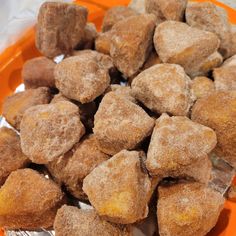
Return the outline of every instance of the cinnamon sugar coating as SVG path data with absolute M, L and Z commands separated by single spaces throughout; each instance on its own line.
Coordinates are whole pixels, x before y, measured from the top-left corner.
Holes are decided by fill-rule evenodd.
M 19 229 L 38 230 L 39 228 L 43 228 L 47 229 L 53 225 L 54 220 L 57 211 L 64 202 L 64 196 L 59 187 L 52 181 L 46 178 L 42 175 L 35 171 L 30 169 L 23 169 L 12 172 L 7 179 L 5 183 L 0 189 L 0 227 L 3 227 L 7 229 Z
M 54 224 L 55 232 L 57 236 L 115 236 L 132 236 L 131 230 L 132 226 L 126 226 L 116 225 L 108 222 L 100 218 L 94 210 L 83 210 L 72 206 L 68 206 L 64 205 L 58 211 L 55 220 Z
M 152 41 L 155 25 L 155 19 L 154 15 L 150 14 L 142 14 L 130 17 L 115 24 L 112 29 L 112 38 L 110 48 L 110 54 L 117 69 L 122 72 L 125 77 L 130 77 L 137 73 L 138 71 L 143 65 L 152 49 Z
M 25 91 L 17 93 L 14 94 L 6 98 L 3 104 L 3 115 L 6 119 L 9 124 L 15 128 L 15 129 L 20 130 L 20 125 L 22 118 L 24 114 L 27 109 L 36 105 L 47 104 L 50 102 L 52 96 L 50 92 L 49 88 L 43 87 L 39 87 L 41 88 L 33 89 L 29 89 Z
M 159 198 L 157 206 L 157 216 L 158 220 L 159 232 L 160 236 L 167 236 L 171 235 L 180 236 L 205 236 L 216 224 L 220 213 L 223 208 L 225 199 L 222 195 L 214 190 L 209 188 L 204 185 L 197 183 L 181 183 L 176 185 L 159 187 L 158 192 Z
M 172 64 L 158 64 L 160 65 L 155 65 L 147 69 L 142 72 L 133 80 L 131 85 L 132 89 L 132 94 L 135 98 L 141 102 L 147 107 L 153 111 L 157 113 L 163 113 L 167 112 L 174 115 L 187 115 L 192 104 L 193 104 L 194 98 L 192 95 L 190 90 L 191 80 L 186 74 L 181 66 Z
M 0 164 L 1 168 L 0 169 L 0 185 L 2 185 L 7 177 L 11 172 L 16 170 L 20 168 L 26 167 L 29 162 L 29 159 L 22 152 L 20 144 L 20 138 L 18 134 L 12 129 L 5 127 L 1 127 L 0 130 L 0 154 L 1 152 L 0 159 Z
M 148 204 L 151 187 L 151 182 L 147 173 L 145 173 L 141 166 L 140 153 L 136 151 L 131 151 L 123 150 L 115 155 L 110 159 L 97 167 L 84 179 L 83 189 L 88 196 L 89 200 L 96 210 L 99 215 L 111 222 L 117 223 L 128 224 L 138 221 L 146 217 L 148 213 Z
M 79 111 L 77 106 L 69 102 L 60 102 L 53 104 L 41 105 L 35 106 L 27 110 L 24 114 L 21 124 L 21 144 L 22 150 L 26 156 L 28 156 L 32 162 L 40 164 L 45 164 L 49 162 L 54 160 L 71 149 L 74 144 L 78 142 L 85 132 L 84 127 L 80 120 Z
M 93 101 L 97 97 L 102 94 L 109 85 L 110 81 L 109 70 L 113 68 L 113 64 L 111 59 L 109 56 L 90 50 L 86 50 L 78 52 L 77 56 L 74 56 L 67 58 L 57 65 L 54 72 L 56 81 L 56 85 L 59 90 L 62 94 L 68 98 L 76 100 L 82 103 L 87 103 Z
M 52 58 L 61 54 L 70 54 L 75 47 L 83 40 L 84 34 L 84 29 L 86 24 L 87 18 L 87 9 L 81 6 L 74 4 L 58 2 L 47 2 L 42 4 L 39 10 L 38 19 L 36 29 L 36 47 L 45 57 Z
M 185 70 L 187 74 L 191 74 L 193 68 L 198 66 L 206 59 L 218 49 L 220 42 L 216 34 L 206 31 L 191 27 L 186 24 L 181 22 L 169 21 L 165 21 L 156 27 L 154 38 L 154 42 L 155 48 L 160 58 L 163 62 L 168 63 L 178 64 L 182 66 Z
M 207 156 L 214 148 L 217 142 L 215 133 L 212 129 L 194 122 L 186 117 L 175 116 L 171 117 L 164 113 L 157 121 L 151 139 L 148 150 L 146 164 L 148 170 L 153 176 L 166 177 L 191 177 L 201 182 L 205 183 L 209 182 L 211 170 L 211 163 Z
M 99 149 L 105 153 L 112 155 L 115 154 L 124 149 L 134 149 L 143 139 L 151 134 L 154 124 L 153 120 L 142 108 L 125 98 L 119 95 L 114 92 L 110 92 L 104 96 L 99 106 L 97 113 L 95 114 L 94 127 L 93 131 L 98 142 Z
M 213 129 L 216 133 L 217 137 L 217 145 L 214 151 L 216 155 L 220 157 L 229 163 L 236 168 L 236 115 L 236 91 L 217 91 L 203 98 L 198 100 L 193 107 L 191 119 L 194 121 L 209 127 Z
M 82 199 L 87 199 L 86 195 L 82 189 L 83 179 L 97 166 L 108 159 L 110 157 L 99 150 L 94 135 L 90 135 L 85 137 L 82 141 L 76 144 L 70 151 L 65 154 L 47 165 L 47 167 L 52 175 L 58 183 L 65 185 L 67 189 L 71 194 L 77 198 Z

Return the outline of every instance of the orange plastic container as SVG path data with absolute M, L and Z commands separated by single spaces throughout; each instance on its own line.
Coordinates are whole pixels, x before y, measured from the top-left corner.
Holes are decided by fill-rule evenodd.
M 29 59 L 40 55 L 36 48 L 34 43 L 35 39 L 34 28 L 31 28 L 13 45 L 6 49 L 0 56 L 0 113 L 1 115 L 3 101 L 6 96 L 14 92 L 16 88 L 21 82 L 21 70 L 23 65 L 25 61 Z M 236 236 L 236 203 L 228 201 L 226 201 L 224 209 L 221 214 L 216 227 L 206 236 Z M 103 17 L 106 10 L 113 6 L 120 5 L 127 5 L 131 0 L 75 0 L 76 4 L 83 5 L 89 9 L 89 21 L 94 22 L 99 30 L 100 29 Z M 216 0 L 192 0 L 200 2 L 210 1 L 217 5 L 226 9 L 229 15 L 231 23 L 236 24 L 236 10 L 233 9 L 221 3 Z M 0 236 L 4 236 L 4 232 L 0 229 Z M 236 184 L 236 177 L 234 181 L 235 186 Z

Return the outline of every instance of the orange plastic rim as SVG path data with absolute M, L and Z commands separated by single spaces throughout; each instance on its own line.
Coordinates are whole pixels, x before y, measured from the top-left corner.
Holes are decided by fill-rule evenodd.
M 2 104 L 5 97 L 13 93 L 18 85 L 22 82 L 21 77 L 21 70 L 23 65 L 26 60 L 39 56 L 40 54 L 37 50 L 34 43 L 35 39 L 34 28 L 29 28 L 25 33 L 16 43 L 5 50 L 0 56 L 0 114 L 2 110 Z M 207 236 L 236 236 L 236 203 L 228 201 L 226 201 L 224 209 L 221 214 L 217 224 L 211 231 Z M 113 6 L 120 5 L 127 5 L 131 0 L 75 0 L 76 4 L 83 5 L 89 9 L 89 15 L 88 20 L 95 23 L 98 29 L 100 29 L 103 17 L 106 10 Z M 194 1 L 201 2 L 210 1 L 219 6 L 227 10 L 231 23 L 236 24 L 236 10 L 233 9 L 215 0 L 192 0 Z M 0 229 L 0 236 L 4 236 L 4 231 Z M 234 181 L 235 186 L 236 184 L 236 177 Z

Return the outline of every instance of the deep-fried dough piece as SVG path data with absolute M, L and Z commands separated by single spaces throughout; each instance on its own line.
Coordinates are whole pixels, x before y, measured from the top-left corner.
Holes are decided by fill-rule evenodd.
M 114 92 L 110 92 L 104 96 L 101 102 L 98 110 L 95 115 L 94 126 L 93 130 L 99 146 L 100 150 L 106 153 L 111 155 L 115 154 L 124 149 L 132 149 L 136 147 L 143 139 L 151 134 L 154 124 L 153 119 L 140 107 L 127 99 L 123 98 Z
M 146 12 L 145 9 L 145 0 L 131 0 L 128 6 L 128 7 L 132 9 L 138 13 L 143 14 Z
M 234 55 L 234 56 L 226 60 L 222 66 L 218 68 L 214 69 L 213 74 L 214 79 L 215 83 L 216 90 L 221 90 L 225 91 L 230 90 L 236 90 L 236 55 Z
M 45 57 L 37 57 L 26 61 L 23 66 L 22 71 L 22 78 L 26 89 L 32 89 L 40 87 L 55 87 L 54 70 L 54 69 L 56 65 L 53 61 Z
M 143 14 L 131 17 L 130 17 L 115 24 L 112 29 L 112 39 L 110 47 L 110 54 L 113 59 L 114 63 L 118 70 L 124 74 L 124 76 L 129 77 L 137 73 L 138 71 L 143 65 L 148 56 L 151 51 L 152 47 L 152 41 L 155 25 L 155 19 L 154 15 L 148 14 Z
M 97 97 L 102 94 L 109 85 L 110 81 L 109 71 L 113 66 L 111 58 L 109 56 L 93 51 L 89 50 L 85 50 L 85 52 L 78 52 L 78 55 L 67 58 L 60 63 L 55 67 L 55 75 L 56 85 L 62 94 L 68 98 L 76 100 L 82 103 L 87 103 L 93 101 Z
M 93 49 L 96 37 L 98 36 L 97 30 L 95 24 L 91 23 L 87 23 L 84 29 L 84 35 L 80 43 L 77 47 L 77 49 Z
M 146 164 L 147 168 L 152 175 L 162 177 L 192 177 L 201 182 L 208 182 L 210 177 L 211 169 L 211 164 L 207 156 L 216 145 L 217 141 L 215 132 L 209 128 L 192 121 L 186 117 L 170 117 L 166 114 L 164 114 L 156 121 L 156 125 L 153 132 L 148 150 Z
M 87 9 L 79 5 L 59 2 L 47 2 L 41 5 L 38 16 L 38 20 L 36 28 L 36 46 L 41 53 L 47 57 L 52 58 L 61 54 L 68 54 L 83 40 L 84 34 L 84 30 L 86 23 L 88 14 Z
M 110 157 L 99 150 L 94 135 L 90 135 L 77 144 L 67 153 L 63 156 L 56 160 L 48 164 L 47 167 L 53 176 L 60 184 L 64 184 L 72 195 L 80 199 L 88 199 L 82 189 L 83 180 L 93 169 L 104 161 L 105 161 Z
M 232 40 L 231 49 L 232 55 L 235 55 L 236 53 L 236 25 L 231 25 L 231 42 Z
M 209 31 L 216 34 L 219 38 L 221 42 L 219 50 L 222 55 L 226 58 L 232 55 L 231 48 L 231 27 L 228 18 L 227 12 L 222 8 L 217 7 L 214 3 L 210 2 L 205 2 L 199 3 L 189 2 L 186 9 L 186 20 L 189 25 L 197 28 L 203 30 Z
M 110 55 L 110 48 L 112 35 L 112 31 L 106 31 L 108 32 L 100 33 L 96 39 L 95 43 L 95 47 L 96 51 L 109 55 Z
M 64 200 L 63 198 L 63 194 L 58 186 L 52 181 L 47 179 L 35 171 L 30 169 L 23 169 L 12 172 L 0 190 L 0 227 L 8 228 L 13 229 L 28 229 L 30 230 L 42 228 L 47 228 L 52 226 L 56 215 L 57 209 L 60 207 Z
M 133 10 L 132 9 L 125 6 L 116 6 L 112 7 L 108 10 L 107 10 L 103 19 L 102 28 L 102 32 L 105 32 L 111 30 L 111 29 L 116 23 L 125 19 L 129 17 L 137 15 L 137 13 Z
M 207 58 L 204 60 L 198 65 L 189 69 L 188 74 L 193 78 L 197 76 L 205 76 L 211 71 L 215 68 L 220 66 L 222 64 L 223 60 L 223 58 L 220 53 L 216 51 Z
M 160 114 L 166 112 L 170 113 L 174 115 L 187 115 L 192 104 L 194 100 L 190 92 L 190 87 L 191 81 L 189 77 L 185 74 L 184 70 L 181 66 L 172 64 L 160 64 L 151 67 L 145 70 L 138 75 L 132 82 L 132 93 L 135 98 L 141 102 L 150 109 L 155 112 Z
M 147 59 L 142 69 L 144 70 L 150 68 L 150 67 L 155 65 L 160 64 L 162 63 L 159 57 L 156 52 L 157 51 L 155 51 L 151 52 L 151 53 Z
M 24 153 L 35 163 L 41 164 L 45 164 L 53 160 L 66 152 L 71 149 L 74 144 L 78 142 L 85 132 L 84 127 L 80 120 L 79 111 L 77 106 L 69 102 L 63 101 L 65 102 L 58 102 L 54 104 L 42 105 L 38 105 L 28 109 L 24 114 L 21 124 L 21 146 Z
M 155 14 L 157 18 L 157 22 L 159 23 L 165 20 L 182 21 L 183 21 L 185 11 L 187 3 L 187 0 L 146 0 L 145 4 L 146 10 L 147 13 L 151 13 Z
M 224 198 L 220 193 L 201 184 L 197 183 L 181 183 L 176 185 L 159 187 L 158 194 L 159 197 L 157 207 L 157 215 L 159 231 L 160 236 L 167 236 L 171 235 L 176 236 L 204 236 L 214 227 L 217 222 L 220 213 L 223 208 L 224 202 Z
M 235 120 L 236 114 L 236 91 L 219 91 L 215 92 L 208 96 L 198 100 L 193 107 L 192 112 L 192 120 L 196 122 L 200 123 L 211 128 L 216 132 L 217 138 L 217 145 L 214 151 L 216 154 L 218 156 L 230 163 L 230 164 L 236 168 L 236 118 Z
M 170 21 L 166 21 L 157 26 L 154 36 L 154 42 L 155 48 L 160 58 L 164 62 L 178 64 L 184 67 L 186 73 L 191 73 L 192 69 L 199 65 L 207 58 L 212 54 L 217 51 L 220 42 L 217 36 L 213 33 L 201 30 L 191 27 L 184 23 L 180 22 Z
M 95 102 L 93 102 L 82 104 L 76 101 L 71 100 L 67 98 L 60 93 L 56 95 L 55 95 L 51 101 L 51 103 L 54 103 L 62 101 L 67 101 L 72 102 L 79 107 L 79 110 L 80 118 L 82 122 L 86 128 L 86 129 L 90 130 L 93 128 L 94 124 L 94 116 L 97 110 L 97 106 Z
M 58 211 L 55 220 L 54 224 L 55 232 L 57 236 L 132 236 L 131 230 L 131 226 L 122 226 L 113 224 L 101 219 L 94 210 L 85 210 L 79 209 L 75 207 L 64 205 Z
M 8 175 L 13 171 L 24 167 L 29 163 L 29 159 L 23 154 L 20 145 L 20 138 L 14 130 L 6 127 L 2 127 L 1 129 L 0 127 L 0 154 L 1 152 L 0 159 L 0 185 L 2 185 Z
M 206 77 L 202 76 L 200 77 L 195 77 L 192 81 L 191 88 L 192 92 L 197 99 L 201 98 L 210 94 L 214 92 L 215 90 L 215 86 L 213 81 Z
M 140 159 L 140 153 L 136 151 L 131 151 L 123 150 L 115 155 L 110 159 L 97 167 L 84 179 L 83 188 L 84 192 L 88 195 L 89 200 L 95 208 L 99 215 L 110 221 L 115 223 L 130 224 L 145 218 L 148 213 L 148 205 L 149 192 L 151 187 L 151 183 L 147 173 L 142 170 L 142 165 Z
M 49 89 L 45 87 L 41 87 L 36 89 L 31 89 L 21 92 L 12 95 L 6 98 L 3 104 L 3 115 L 6 119 L 9 124 L 15 128 L 15 129 L 20 130 L 20 124 L 25 111 L 29 108 L 34 106 L 37 105 L 43 104 L 47 104 L 50 102 L 51 98 L 51 94 Z
M 135 98 L 132 96 L 131 91 L 131 87 L 129 86 L 124 86 L 117 84 L 113 84 L 109 86 L 106 91 L 107 93 L 111 91 L 115 92 L 118 95 L 131 101 L 132 102 L 137 103 Z

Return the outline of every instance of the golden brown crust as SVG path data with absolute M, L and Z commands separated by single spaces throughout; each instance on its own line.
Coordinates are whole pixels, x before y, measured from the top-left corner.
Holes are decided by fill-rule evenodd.
M 181 66 L 172 64 L 160 64 L 151 67 L 145 70 L 135 77 L 131 84 L 132 88 L 132 94 L 135 98 L 141 102 L 147 107 L 153 111 L 160 114 L 167 112 L 174 115 L 188 115 L 189 110 L 193 103 L 194 99 L 192 95 L 190 90 L 191 80 L 186 74 L 184 70 Z
M 0 154 L 1 152 L 0 159 L 0 186 L 4 182 L 7 177 L 11 172 L 20 168 L 26 167 L 29 162 L 29 160 L 22 152 L 20 144 L 20 138 L 14 130 L 6 127 L 2 127 L 1 129 L 0 127 Z
M 236 167 L 236 118 L 235 120 L 236 114 L 236 91 L 219 91 L 213 93 L 208 96 L 198 100 L 193 107 L 192 112 L 192 120 L 196 122 L 200 123 L 211 128 L 216 132 L 217 138 L 217 145 L 214 151 L 218 156 L 227 161 L 233 166 Z
M 99 53 L 103 53 L 107 55 L 110 55 L 111 37 L 112 39 L 112 31 L 106 31 L 108 32 L 100 33 L 96 39 L 95 43 L 95 47 L 96 51 L 101 52 Z
M 130 77 L 137 73 L 138 71 L 143 65 L 152 49 L 152 39 L 154 31 L 155 25 L 155 19 L 154 15 L 150 14 L 140 14 L 142 15 L 133 16 L 119 22 L 113 26 L 112 31 L 112 39 L 110 49 L 110 54 L 117 69 L 122 72 L 125 77 Z
M 103 19 L 102 28 L 102 32 L 105 32 L 111 30 L 113 26 L 114 25 L 118 22 L 123 20 L 129 17 L 137 15 L 137 13 L 133 10 L 132 9 L 125 6 L 115 6 L 113 7 L 112 7 L 108 10 L 106 12 Z
M 114 92 L 110 92 L 104 96 L 101 102 L 98 110 L 96 114 L 95 113 L 94 127 L 93 131 L 98 142 L 99 149 L 104 152 L 111 155 L 115 154 L 124 149 L 134 149 L 143 139 L 151 134 L 154 124 L 153 120 L 142 108 L 125 98 L 120 96 Z
M 63 202 L 63 194 L 58 186 L 54 183 L 38 173 L 30 169 L 23 169 L 12 172 L 0 190 L 0 226 L 5 228 L 12 229 L 28 229 L 30 230 L 42 228 L 47 228 L 52 226 L 57 210 Z
M 24 114 L 27 109 L 36 105 L 47 104 L 50 102 L 52 96 L 49 89 L 45 87 L 39 87 L 41 88 L 33 89 L 29 89 L 25 91 L 14 94 L 6 98 L 3 104 L 3 115 L 6 119 L 9 124 L 15 128 L 15 129 L 20 130 L 20 125 L 22 118 Z
M 89 200 L 95 208 L 99 215 L 111 222 L 125 224 L 133 223 L 147 217 L 148 209 L 147 205 L 150 197 L 151 183 L 147 173 L 144 173 L 141 166 L 140 153 L 136 151 L 130 151 L 124 150 L 114 155 L 114 156 L 97 167 L 84 179 L 83 188 L 84 192 L 88 195 Z
M 187 0 L 167 0 L 169 1 L 163 0 L 146 0 L 145 3 L 146 12 L 155 14 L 157 18 L 157 24 L 163 21 L 168 20 L 179 21 L 183 21 L 184 19 L 184 15 L 187 3 Z
M 132 226 L 126 226 L 116 225 L 108 222 L 101 219 L 94 210 L 85 210 L 79 209 L 75 207 L 65 205 L 59 209 L 56 216 L 54 224 L 55 232 L 57 236 L 132 236 L 131 230 Z
M 22 78 L 26 89 L 34 89 L 40 87 L 50 87 L 54 88 L 55 86 L 54 71 L 54 69 L 56 65 L 53 61 L 45 57 L 37 57 L 26 61 L 23 66 L 22 71 Z
M 86 195 L 82 189 L 83 179 L 97 166 L 108 159 L 110 157 L 103 153 L 98 149 L 96 140 L 93 134 L 85 137 L 82 141 L 75 145 L 69 152 L 65 154 L 61 157 L 54 161 L 49 163 L 47 167 L 52 175 L 60 184 L 64 184 L 67 188 L 70 193 L 77 198 L 82 199 L 87 199 Z
M 209 31 L 216 34 L 219 38 L 221 41 L 219 50 L 225 59 L 226 58 L 232 55 L 231 44 L 232 44 L 231 35 L 231 26 L 229 22 L 227 12 L 222 8 L 217 7 L 214 3 L 210 2 L 205 2 L 199 3 L 189 2 L 186 9 L 186 20 L 187 22 L 190 26 L 195 27 L 199 29 Z
M 226 60 L 222 66 L 214 69 L 213 74 L 216 90 L 221 91 L 236 90 L 236 55 L 234 55 L 234 56 Z
M 48 58 L 52 58 L 61 54 L 70 54 L 74 48 L 78 45 L 83 38 L 84 34 L 84 29 L 86 24 L 87 18 L 88 13 L 86 8 L 80 6 L 75 4 L 64 3 L 60 2 L 47 2 L 42 4 L 39 10 L 37 26 L 36 27 L 36 46 L 40 52 Z
M 152 51 L 146 61 L 144 65 L 143 66 L 142 70 L 148 69 L 149 68 L 155 65 L 160 64 L 162 63 L 159 57 L 156 52 L 157 51 Z
M 198 76 L 200 77 L 195 77 L 192 81 L 191 88 L 192 92 L 197 99 L 201 98 L 205 96 L 209 95 L 215 91 L 215 85 L 213 81 L 208 78 L 203 76 Z
M 35 163 L 41 164 L 45 164 L 51 161 L 70 150 L 74 144 L 78 142 L 85 132 L 84 127 L 80 120 L 79 111 L 77 106 L 71 103 L 66 101 L 62 101 L 54 104 L 40 105 L 29 108 L 25 113 L 22 120 L 21 125 L 21 146 L 24 153 Z
M 191 27 L 186 24 L 181 22 L 169 21 L 165 21 L 156 27 L 154 38 L 154 42 L 155 48 L 160 58 L 163 62 L 168 63 L 178 64 L 182 66 L 185 70 L 187 74 L 191 73 L 192 69 L 199 65 L 212 54 L 217 51 L 220 42 L 217 36 L 213 33 Z
M 205 236 L 215 225 L 218 219 L 220 213 L 223 208 L 224 202 L 224 197 L 219 193 L 212 189 L 208 188 L 204 185 L 197 183 L 181 183 L 183 184 L 178 184 L 167 187 L 159 187 L 158 191 L 159 195 L 158 203 L 157 208 L 157 213 L 159 232 L 160 236 L 167 236 L 171 235 L 180 236 Z
M 77 56 L 73 56 L 65 59 L 55 67 L 54 76 L 55 74 L 56 85 L 62 94 L 68 98 L 73 99 L 82 103 L 87 103 L 93 101 L 97 97 L 101 95 L 109 85 L 110 81 L 109 70 L 113 68 L 113 64 L 111 59 L 109 56 L 90 50 L 85 50 L 77 52 Z
M 151 139 L 148 150 L 146 164 L 148 170 L 153 176 L 164 177 L 191 177 L 201 182 L 205 183 L 209 181 L 211 170 L 211 164 L 207 156 L 214 148 L 217 142 L 215 133 L 212 129 L 191 121 L 188 117 L 174 116 L 170 117 L 164 113 L 157 121 Z

